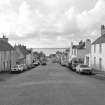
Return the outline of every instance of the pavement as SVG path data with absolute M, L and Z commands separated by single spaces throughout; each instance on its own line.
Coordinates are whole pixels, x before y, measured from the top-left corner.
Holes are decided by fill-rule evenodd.
M 94 77 L 97 79 L 105 80 L 105 71 L 94 70 L 93 73 Z
M 45 66 L 38 66 L 38 67 L 26 72 L 18 74 L 2 74 L 5 75 L 0 78 L 2 78 L 7 77 L 1 81 L 0 82 L 0 105 L 105 105 L 105 81 L 102 81 L 99 79 L 94 78 L 94 75 L 81 75 L 71 71 L 71 70 L 65 67 L 63 67 L 57 64 L 49 64 Z

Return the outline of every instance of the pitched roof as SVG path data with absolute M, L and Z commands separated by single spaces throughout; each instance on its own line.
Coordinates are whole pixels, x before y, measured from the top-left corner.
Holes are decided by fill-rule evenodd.
M 18 47 L 22 53 L 23 55 L 27 55 L 30 54 L 30 51 L 25 48 L 27 47 L 20 45 L 14 47 L 17 48 Z
M 7 51 L 14 50 L 14 49 L 9 43 L 2 40 L 0 40 L 0 51 Z
M 77 45 L 73 45 L 72 48 L 75 49 L 84 49 L 85 47 L 85 43 L 84 43 Z
M 105 35 L 103 35 L 101 36 L 95 40 L 92 44 L 96 44 L 105 43 Z

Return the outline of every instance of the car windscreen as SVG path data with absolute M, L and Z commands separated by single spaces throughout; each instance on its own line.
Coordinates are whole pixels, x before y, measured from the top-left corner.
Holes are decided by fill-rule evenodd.
M 74 63 L 80 63 L 81 65 L 82 61 L 80 60 L 75 60 Z
M 89 66 L 87 65 L 80 65 L 80 67 L 87 68 Z

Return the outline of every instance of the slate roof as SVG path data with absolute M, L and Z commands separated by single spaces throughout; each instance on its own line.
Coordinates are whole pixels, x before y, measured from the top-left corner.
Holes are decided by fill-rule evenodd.
M 95 40 L 92 44 L 96 44 L 105 43 L 105 35 L 103 35 L 101 36 Z
M 85 48 L 85 44 L 80 44 L 78 45 L 73 45 L 72 48 L 75 49 L 84 49 Z
M 14 49 L 9 43 L 2 40 L 0 40 L 0 51 L 9 51 L 14 50 Z
M 27 55 L 30 54 L 30 51 L 25 48 L 27 47 L 20 45 L 16 46 L 15 47 L 15 48 L 18 47 L 22 53 L 23 55 Z

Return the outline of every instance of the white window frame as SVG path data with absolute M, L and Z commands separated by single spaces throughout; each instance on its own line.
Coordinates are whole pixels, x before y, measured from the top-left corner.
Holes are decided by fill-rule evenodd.
M 96 44 L 94 44 L 94 54 L 96 51 Z
M 99 46 L 99 52 L 102 53 L 102 43 L 100 43 Z

